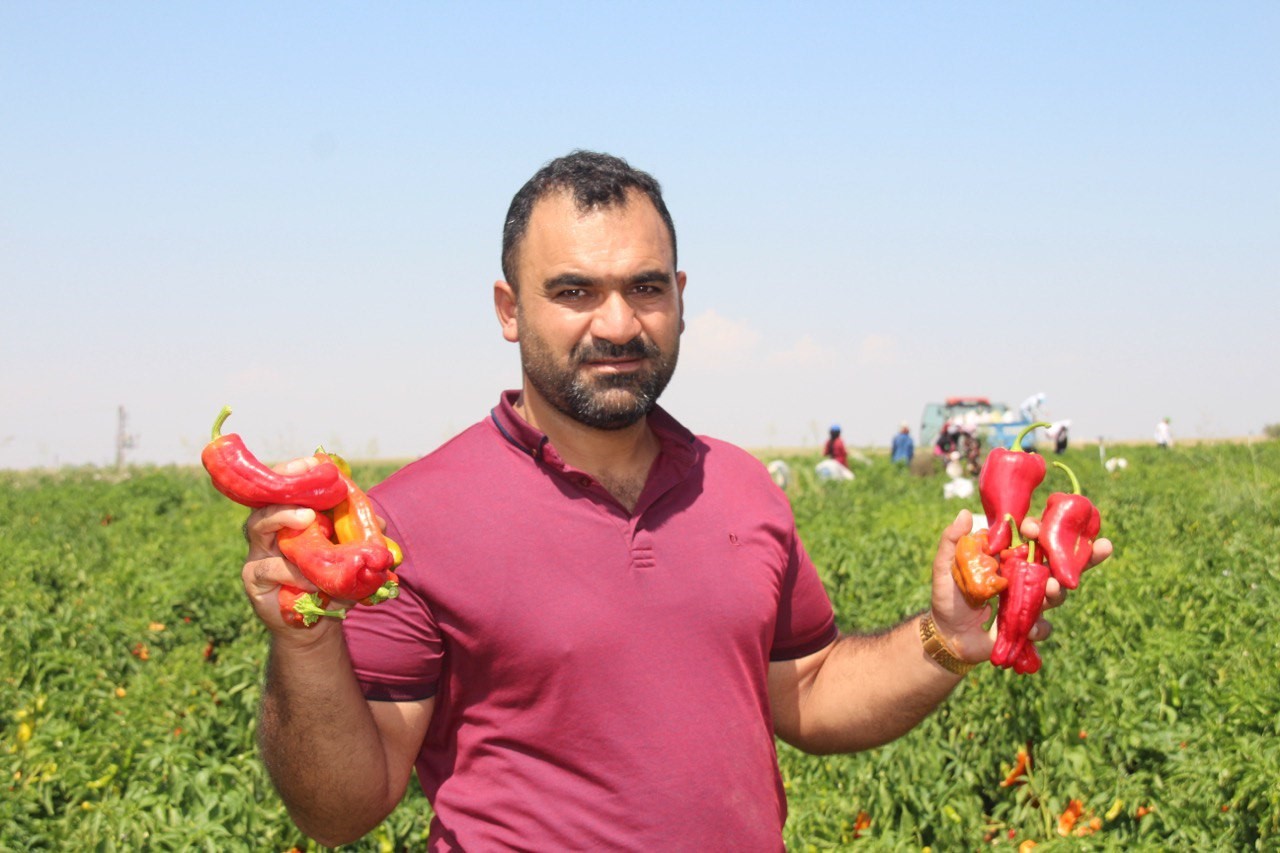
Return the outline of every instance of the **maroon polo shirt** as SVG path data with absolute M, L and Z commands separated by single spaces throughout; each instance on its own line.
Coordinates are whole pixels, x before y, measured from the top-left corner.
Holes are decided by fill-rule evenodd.
M 433 717 L 415 768 L 434 809 L 430 849 L 781 850 L 786 807 L 776 757 L 766 682 L 769 661 L 803 657 L 829 645 L 837 634 L 830 602 L 797 536 L 789 503 L 758 460 L 732 445 L 691 434 L 659 408 L 648 417 L 662 448 L 634 511 L 630 513 L 588 475 L 565 464 L 545 435 L 532 428 L 511 408 L 517 392 L 506 392 L 490 416 L 371 490 L 392 535 L 404 549 L 399 599 L 351 612 L 343 628 L 363 692 L 372 700 L 436 699 Z

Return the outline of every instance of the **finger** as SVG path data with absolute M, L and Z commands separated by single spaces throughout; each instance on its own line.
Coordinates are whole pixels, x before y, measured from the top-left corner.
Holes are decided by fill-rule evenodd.
M 289 505 L 273 505 L 253 511 L 246 526 L 253 534 L 273 534 L 283 528 L 304 529 L 315 521 L 316 515 L 315 511 L 309 508 Z
M 276 472 L 284 474 L 300 474 L 320 464 L 320 460 L 316 456 L 312 456 L 302 457 L 290 460 L 272 467 Z
M 281 557 L 270 556 L 246 561 L 242 573 L 244 584 L 250 595 L 260 595 L 275 594 L 279 586 L 294 586 L 310 592 L 316 591 L 317 587 L 304 577 L 297 568 Z
M 943 531 L 942 542 L 949 542 L 953 547 L 964 536 L 971 532 L 973 525 L 973 518 L 971 512 L 967 509 L 961 509 L 953 522 Z
M 1028 634 L 1028 638 L 1033 642 L 1041 642 L 1046 639 L 1052 634 L 1053 630 L 1052 623 L 1040 617 L 1036 622 Z
M 1039 519 L 1031 516 L 1027 516 L 1019 527 L 1019 531 L 1024 541 L 1028 540 L 1037 539 L 1040 533 L 1040 524 Z
M 282 505 L 273 505 L 252 511 L 242 527 L 246 540 L 249 544 L 251 556 L 276 553 L 274 546 L 275 534 L 282 528 L 303 529 L 315 521 L 315 511 L 308 508 Z
M 1113 554 L 1113 544 L 1109 539 L 1101 538 L 1094 541 L 1092 554 L 1089 566 L 1095 566 L 1107 559 Z
M 1068 592 L 1056 578 L 1050 577 L 1047 582 L 1043 609 L 1047 610 L 1060 606 L 1065 602 Z

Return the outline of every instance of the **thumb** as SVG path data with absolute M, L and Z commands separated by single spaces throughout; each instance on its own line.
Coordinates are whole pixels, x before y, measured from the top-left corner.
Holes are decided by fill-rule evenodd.
M 948 527 L 944 529 L 940 543 L 940 548 L 949 547 L 953 558 L 955 546 L 961 538 L 971 532 L 973 524 L 972 513 L 967 509 L 961 509 L 955 519 Z
M 955 558 L 956 548 L 960 539 L 971 532 L 973 521 L 971 512 L 967 509 L 961 509 L 953 522 L 943 531 L 938 545 L 933 568 L 935 580 L 934 587 L 938 588 L 939 576 L 948 580 L 951 578 L 951 565 Z

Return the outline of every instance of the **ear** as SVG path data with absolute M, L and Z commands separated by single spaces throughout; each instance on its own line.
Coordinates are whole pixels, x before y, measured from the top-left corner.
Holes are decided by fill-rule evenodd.
M 504 339 L 513 343 L 519 341 L 519 335 L 517 315 L 517 296 L 512 286 L 507 282 L 500 280 L 494 283 L 494 303 L 495 311 L 501 327 Z
M 687 279 L 686 273 L 679 270 L 676 274 L 676 280 L 680 306 L 679 308 L 680 316 L 680 323 L 679 330 L 682 335 L 686 326 L 684 318 L 684 300 L 683 295 Z

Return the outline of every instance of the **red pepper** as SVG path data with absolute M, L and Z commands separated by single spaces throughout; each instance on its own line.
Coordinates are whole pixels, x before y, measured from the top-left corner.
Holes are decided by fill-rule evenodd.
M 323 593 L 311 593 L 292 586 L 281 586 L 278 595 L 278 602 L 282 617 L 287 624 L 308 628 L 318 623 L 321 617 L 345 618 L 346 614 L 344 610 L 330 610 L 326 609 L 330 603 L 330 597 Z
M 1100 530 L 1100 513 L 1094 504 L 1081 494 L 1077 477 L 1067 465 L 1054 460 L 1053 465 L 1065 471 L 1070 478 L 1073 490 L 1071 494 L 1056 492 L 1049 496 L 1042 518 L 1039 540 L 1052 574 L 1062 586 L 1073 590 L 1078 587 L 1081 575 L 1087 567 L 1092 555 L 1092 545 Z
M 394 557 L 386 546 L 369 542 L 333 543 L 333 522 L 325 515 L 317 513 L 314 522 L 304 529 L 283 528 L 277 532 L 277 543 L 283 555 L 298 568 L 307 579 L 323 592 L 336 599 L 358 601 L 374 598 L 382 586 L 396 579 L 391 570 Z
M 1046 472 L 1045 460 L 1037 454 L 1025 452 L 1022 446 L 1023 437 L 1037 427 L 1049 427 L 1049 423 L 1037 422 L 1029 425 L 1019 433 L 1013 444 L 1013 449 L 995 448 L 989 454 L 979 474 L 978 488 L 982 504 L 989 522 L 987 554 L 995 555 L 1008 548 L 1012 541 L 1013 529 L 1020 525 L 1027 515 L 1033 493 L 1043 480 Z M 1008 519 L 1011 515 L 1013 520 L 1012 527 Z
M 231 412 L 230 407 L 223 407 L 213 425 L 212 439 L 202 451 L 201 459 L 217 490 L 235 502 L 253 509 L 278 504 L 306 507 L 317 511 L 331 509 L 346 497 L 347 490 L 334 463 L 321 464 L 298 474 L 281 474 L 264 465 L 246 447 L 237 434 L 221 435 L 221 427 Z
M 1042 661 L 1036 648 L 1033 643 L 1028 642 L 1023 648 L 1017 659 L 1013 662 L 1012 669 L 1019 674 L 1032 674 L 1038 671 L 1042 665 Z
M 1029 634 L 1042 612 L 1049 571 L 1048 567 L 1036 560 L 1033 542 L 1001 552 L 1000 573 L 1009 583 L 1000 594 L 997 618 L 997 636 L 990 659 L 993 665 L 1010 668 L 1022 674 L 1037 672 L 1041 663 L 1039 656 L 1029 638 Z

